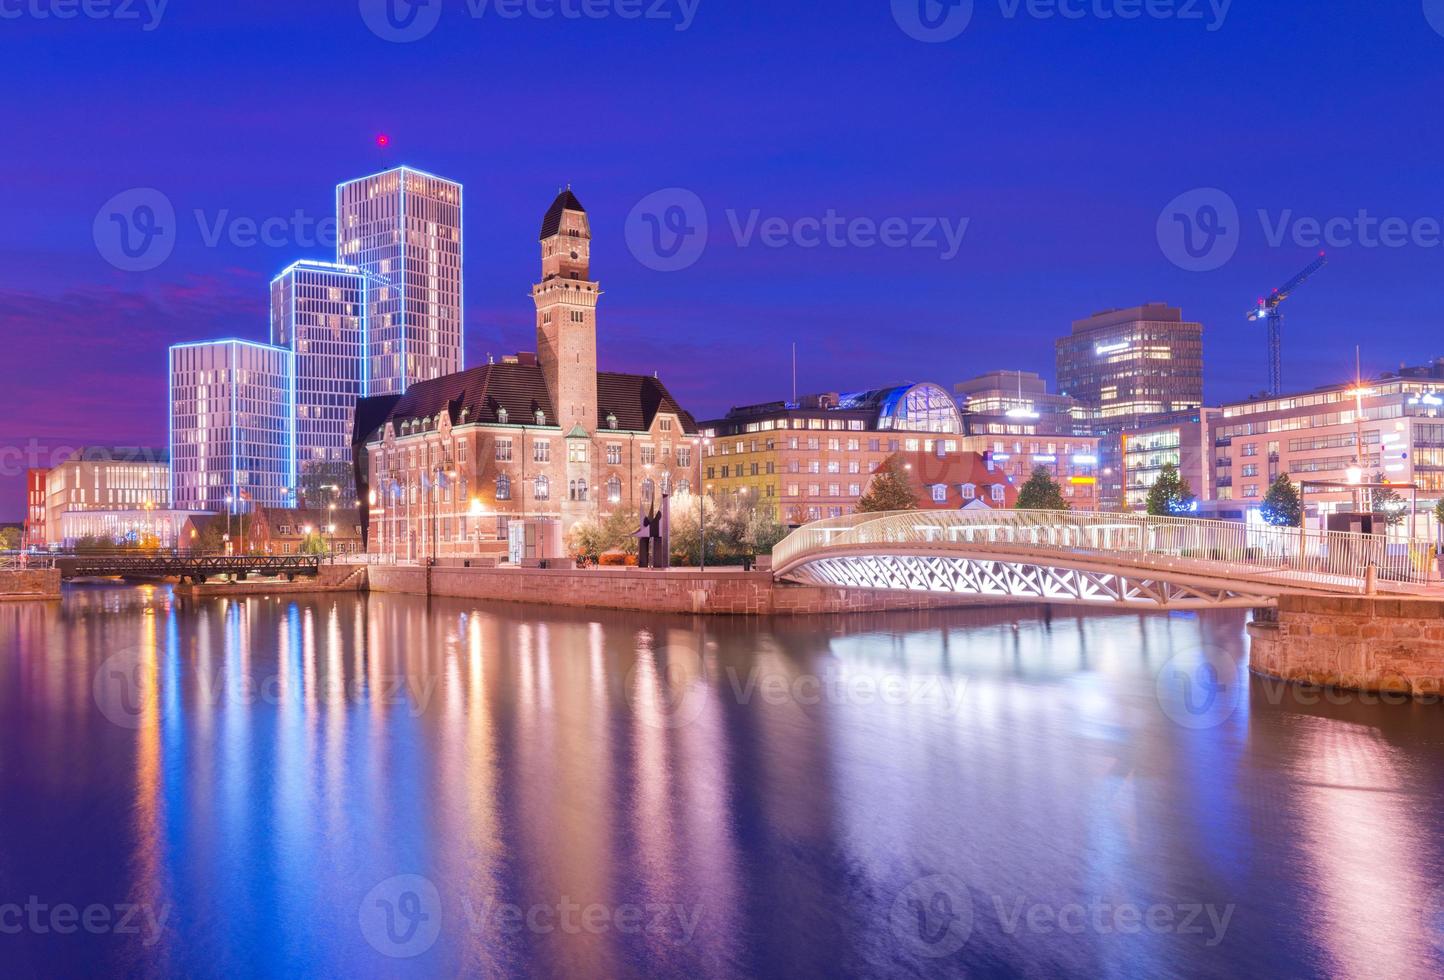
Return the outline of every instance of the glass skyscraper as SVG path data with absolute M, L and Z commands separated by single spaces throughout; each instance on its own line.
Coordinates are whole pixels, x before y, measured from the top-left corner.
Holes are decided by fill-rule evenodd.
M 337 261 L 360 269 L 382 280 L 370 293 L 366 372 L 371 395 L 399 394 L 415 382 L 457 372 L 463 368 L 462 279 L 462 185 L 409 167 L 401 167 L 340 184 L 337 189 Z
M 301 476 L 317 464 L 349 464 L 351 460 L 351 425 L 357 400 L 367 394 L 366 349 L 371 293 L 378 281 L 357 267 L 303 260 L 290 266 L 271 282 L 270 343 L 293 352 L 295 369 L 295 445 L 297 470 Z
M 282 347 L 239 340 L 223 340 L 173 345 L 169 351 L 169 383 L 171 478 L 171 503 L 176 510 L 217 512 L 247 510 L 253 505 L 278 507 L 293 506 L 296 483 L 295 458 L 295 354 Z

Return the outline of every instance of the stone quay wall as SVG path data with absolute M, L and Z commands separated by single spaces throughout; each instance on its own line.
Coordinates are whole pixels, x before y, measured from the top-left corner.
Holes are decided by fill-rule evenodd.
M 61 597 L 61 575 L 58 569 L 14 569 L 12 570 L 0 570 L 0 600 L 56 599 Z
M 1283 595 L 1276 610 L 1263 610 L 1247 630 L 1251 638 L 1250 668 L 1259 673 L 1301 683 L 1365 691 L 1396 692 L 1434 696 L 1444 692 L 1444 600 L 1417 598 L 1327 597 L 1304 595 Z
M 468 568 L 444 565 L 425 567 L 374 565 L 369 568 L 369 590 L 449 597 L 656 612 L 747 615 L 791 615 L 925 609 L 998 604 L 998 600 L 956 595 L 924 595 L 863 590 L 842 590 L 775 582 L 768 571 L 674 569 L 657 571 L 617 568 L 576 569 L 504 568 Z

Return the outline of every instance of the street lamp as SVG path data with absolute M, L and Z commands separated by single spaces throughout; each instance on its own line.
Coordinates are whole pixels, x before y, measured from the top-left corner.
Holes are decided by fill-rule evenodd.
M 696 450 L 695 472 L 696 476 L 695 492 L 698 498 L 699 516 L 699 571 L 705 571 L 705 550 L 706 542 L 705 519 L 705 507 L 703 499 L 702 468 L 702 457 L 706 446 L 710 445 L 711 440 L 707 438 L 694 438 L 692 441 Z
M 224 499 L 227 506 L 227 528 L 225 537 L 226 549 L 228 555 L 231 549 L 231 518 L 234 510 L 233 503 L 234 498 L 232 494 L 226 494 Z

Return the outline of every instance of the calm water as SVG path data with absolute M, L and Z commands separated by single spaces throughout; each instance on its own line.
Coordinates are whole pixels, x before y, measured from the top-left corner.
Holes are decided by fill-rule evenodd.
M 1428 976 L 1444 968 L 1444 706 L 1331 703 L 1247 677 L 1242 614 L 1083 617 L 986 610 L 766 622 L 615 614 L 384 596 L 184 601 L 162 588 L 75 587 L 61 604 L 0 605 L 0 975 L 646 976 Z

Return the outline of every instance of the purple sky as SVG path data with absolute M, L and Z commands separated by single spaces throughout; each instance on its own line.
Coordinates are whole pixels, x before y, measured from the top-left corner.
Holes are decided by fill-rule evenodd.
M 1220 24 L 1206 1 L 1201 18 L 1037 18 L 1010 0 L 975 0 L 971 22 L 955 40 L 924 44 L 904 31 L 909 1 L 868 0 L 824 6 L 731 0 L 644 0 L 668 18 L 622 18 L 615 0 L 594 0 L 604 19 L 470 16 L 465 0 L 442 0 L 436 29 L 412 43 L 390 43 L 368 28 L 359 4 L 170 2 L 152 31 L 144 3 L 138 21 L 78 17 L 0 17 L 6 158 L 0 195 L 0 325 L 10 353 L 10 409 L 0 420 L 0 520 L 21 516 L 23 466 L 32 446 L 165 442 L 165 348 L 174 341 L 236 336 L 265 339 L 268 279 L 296 257 L 329 258 L 328 247 L 285 231 L 276 245 L 237 243 L 235 220 L 330 216 L 337 181 L 406 162 L 465 183 L 467 363 L 535 345 L 529 287 L 537 273 L 536 226 L 558 186 L 570 182 L 593 216 L 595 273 L 606 292 L 599 320 L 604 368 L 659 372 L 684 404 L 703 417 L 790 391 L 788 344 L 797 341 L 801 390 L 844 390 L 908 380 L 954 381 L 996 367 L 1053 372 L 1052 342 L 1074 319 L 1110 306 L 1167 300 L 1205 324 L 1209 399 L 1239 398 L 1264 387 L 1263 335 L 1242 316 L 1254 298 L 1310 261 L 1308 219 L 1395 218 L 1410 227 L 1391 248 L 1339 223 L 1328 266 L 1288 303 L 1285 385 L 1304 388 L 1350 375 L 1356 342 L 1369 372 L 1442 355 L 1439 222 L 1444 220 L 1438 100 L 1444 77 L 1444 2 L 1360 6 L 1256 0 L 1231 4 Z M 905 247 L 739 243 L 731 226 L 756 219 L 859 219 L 967 223 L 961 246 Z M 156 188 L 176 210 L 174 252 L 150 271 L 124 272 L 103 258 L 92 227 L 104 203 L 131 188 Z M 704 251 L 684 270 L 656 271 L 629 249 L 628 214 L 647 195 L 675 186 L 695 193 L 710 223 Z M 1219 187 L 1240 211 L 1233 258 L 1204 272 L 1179 267 L 1159 244 L 1159 216 L 1180 193 Z M 1268 238 L 1286 220 L 1285 241 Z

